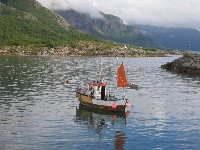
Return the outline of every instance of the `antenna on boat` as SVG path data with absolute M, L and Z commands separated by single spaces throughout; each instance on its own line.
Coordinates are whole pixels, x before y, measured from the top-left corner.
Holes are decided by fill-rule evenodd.
M 118 74 L 117 76 L 118 72 L 118 60 L 119 58 L 117 56 L 117 60 L 116 73 L 116 88 L 117 86 L 117 82 Z
M 99 82 L 102 83 L 102 61 L 101 59 L 100 68 L 100 78 Z
M 117 76 L 118 70 L 118 58 L 117 56 L 117 60 L 116 71 L 116 88 L 114 90 L 114 97 L 116 94 L 116 90 L 118 86 L 117 87 L 117 82 L 118 74 Z

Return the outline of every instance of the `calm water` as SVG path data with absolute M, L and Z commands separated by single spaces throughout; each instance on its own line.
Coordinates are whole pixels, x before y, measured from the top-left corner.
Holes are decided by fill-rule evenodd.
M 126 115 L 112 114 L 105 114 L 102 112 L 96 112 L 80 107 L 74 92 L 76 86 L 83 85 L 88 81 L 98 79 L 98 69 L 101 58 L 97 57 L 60 57 L 0 56 L 0 149 L 22 150 L 33 149 L 45 149 L 94 150 L 98 149 L 105 150 L 115 149 L 119 150 L 146 149 L 200 149 L 200 79 L 187 77 L 171 73 L 161 69 L 159 66 L 173 60 L 179 56 L 163 58 L 119 58 L 119 62 L 124 62 L 129 82 L 141 85 L 143 88 L 139 90 L 126 90 L 126 94 L 132 104 L 130 111 Z M 103 79 L 107 82 L 111 82 L 110 90 L 115 84 L 116 58 L 102 58 L 103 66 Z M 67 78 L 71 84 L 64 83 Z

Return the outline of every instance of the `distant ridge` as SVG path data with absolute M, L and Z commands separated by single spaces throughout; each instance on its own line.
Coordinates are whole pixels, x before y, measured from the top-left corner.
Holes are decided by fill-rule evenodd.
M 145 25 L 134 25 L 136 26 L 143 32 L 144 32 L 146 36 L 148 36 L 159 43 L 160 43 L 167 49 L 172 49 L 185 50 L 200 51 L 200 31 L 196 30 L 197 29 L 185 28 L 172 28 L 160 27 Z
M 156 43 L 150 38 L 142 34 L 139 29 L 133 26 L 128 25 L 124 24 L 123 20 L 119 17 L 108 14 L 106 14 L 102 12 L 101 13 L 104 18 L 102 19 L 95 19 L 86 14 L 77 12 L 73 10 L 67 10 L 65 11 L 57 11 L 57 13 L 63 17 L 71 24 L 75 27 L 84 32 L 99 36 L 100 37 L 104 39 L 113 41 L 121 43 L 124 43 L 132 45 L 146 47 L 161 48 L 162 46 L 157 43 Z

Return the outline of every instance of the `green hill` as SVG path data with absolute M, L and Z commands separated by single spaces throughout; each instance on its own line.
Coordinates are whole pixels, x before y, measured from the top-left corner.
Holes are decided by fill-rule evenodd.
M 19 45 L 28 45 L 32 44 L 38 46 L 44 46 L 53 47 L 58 45 L 71 44 L 78 41 L 84 40 L 95 41 L 99 41 L 100 39 L 94 36 L 82 33 L 71 26 L 65 19 L 49 10 L 44 7 L 39 3 L 35 0 L 1 0 L 0 5 L 0 46 L 14 45 L 18 46 Z

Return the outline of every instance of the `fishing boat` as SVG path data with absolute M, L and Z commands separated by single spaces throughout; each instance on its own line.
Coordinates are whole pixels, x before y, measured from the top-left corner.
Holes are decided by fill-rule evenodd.
M 100 76 L 99 81 L 94 81 L 87 83 L 87 86 L 83 88 L 84 87 L 77 87 L 76 90 L 76 96 L 81 104 L 88 107 L 98 109 L 111 111 L 122 112 L 127 111 L 125 110 L 131 106 L 131 105 L 130 101 L 125 97 L 125 93 L 122 97 L 118 97 L 115 95 L 111 95 L 107 89 L 108 84 L 102 82 L 102 62 L 100 65 Z M 117 89 L 122 88 L 124 91 L 128 86 L 128 81 L 127 81 L 123 63 L 121 63 L 117 70 Z

